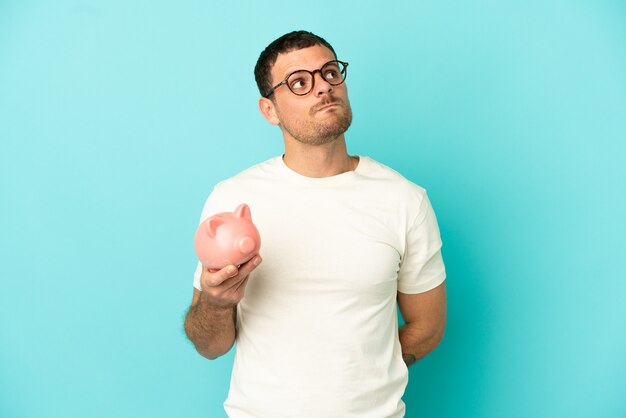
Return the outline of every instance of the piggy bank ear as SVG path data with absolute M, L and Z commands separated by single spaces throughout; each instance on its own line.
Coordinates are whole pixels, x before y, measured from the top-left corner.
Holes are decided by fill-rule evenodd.
M 235 211 L 235 216 L 238 218 L 242 218 L 246 219 L 251 220 L 251 215 L 250 208 L 245 204 L 240 204 Z
M 224 223 L 224 221 L 220 219 L 216 218 L 212 218 L 207 222 L 205 224 L 205 231 L 210 238 L 215 238 L 217 229 L 220 226 Z

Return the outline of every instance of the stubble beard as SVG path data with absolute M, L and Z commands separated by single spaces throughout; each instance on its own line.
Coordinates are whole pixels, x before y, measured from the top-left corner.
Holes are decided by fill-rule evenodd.
M 311 120 L 290 122 L 281 121 L 280 126 L 284 130 L 292 137 L 303 144 L 312 145 L 321 145 L 332 142 L 348 130 L 352 121 L 352 114 L 350 105 L 343 102 L 337 101 L 338 108 L 330 111 L 335 113 L 333 117 L 325 117 L 324 120 L 316 120 L 317 109 L 312 109 L 311 114 Z M 324 106 L 322 103 L 319 107 Z

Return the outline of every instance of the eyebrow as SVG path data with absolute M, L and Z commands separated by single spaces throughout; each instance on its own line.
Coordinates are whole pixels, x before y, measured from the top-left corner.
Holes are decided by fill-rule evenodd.
M 286 79 L 289 75 L 295 72 L 303 70 L 302 68 L 292 67 L 288 72 L 287 70 L 281 78 L 281 80 L 282 80 Z
M 307 71 L 309 71 L 302 68 L 293 67 L 291 67 L 288 72 L 287 70 L 281 78 L 281 80 L 285 80 L 289 75 L 295 72 L 303 70 Z M 335 61 L 335 59 L 331 59 L 331 60 L 325 62 L 321 65 L 323 66 L 328 63 L 334 61 Z

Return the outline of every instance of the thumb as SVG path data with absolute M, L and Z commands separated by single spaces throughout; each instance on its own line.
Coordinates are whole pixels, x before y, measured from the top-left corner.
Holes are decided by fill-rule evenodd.
M 238 273 L 238 269 L 233 265 L 228 265 L 221 269 L 214 269 L 206 268 L 206 270 L 209 274 L 207 277 L 210 286 L 218 286 L 222 284 L 227 279 L 234 276 Z

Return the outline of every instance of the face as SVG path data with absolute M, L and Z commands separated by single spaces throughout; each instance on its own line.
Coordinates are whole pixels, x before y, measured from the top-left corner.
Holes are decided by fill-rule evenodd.
M 302 143 L 313 145 L 319 145 L 331 142 L 342 136 L 351 124 L 352 114 L 345 82 L 337 86 L 331 86 L 318 71 L 315 75 L 314 88 L 307 94 L 303 96 L 294 95 L 286 85 L 282 85 L 273 92 L 273 100 L 262 98 L 258 102 L 263 114 L 270 123 L 280 125 L 286 138 L 292 138 Z M 292 72 L 303 69 L 311 71 L 319 69 L 326 63 L 335 59 L 332 51 L 320 44 L 309 48 L 302 49 L 279 55 L 272 69 L 272 85 L 276 85 L 286 78 Z

